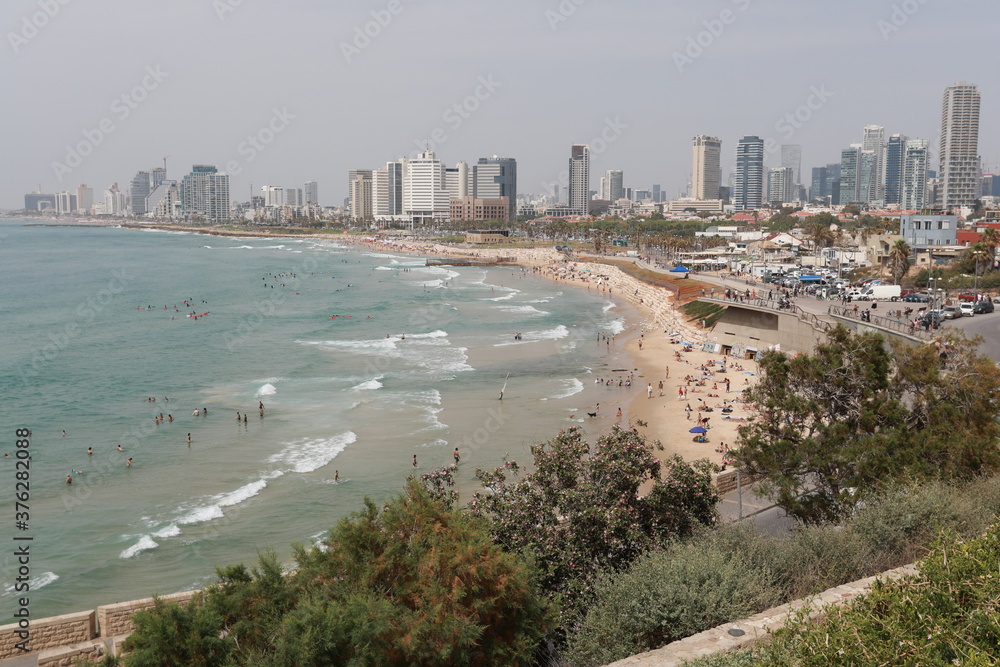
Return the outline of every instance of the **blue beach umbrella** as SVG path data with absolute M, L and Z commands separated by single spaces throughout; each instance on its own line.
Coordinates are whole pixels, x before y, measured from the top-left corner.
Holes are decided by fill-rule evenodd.
M 690 429 L 689 430 L 690 433 L 702 434 L 707 433 L 707 429 L 704 429 L 706 428 L 699 426 L 697 426 Z

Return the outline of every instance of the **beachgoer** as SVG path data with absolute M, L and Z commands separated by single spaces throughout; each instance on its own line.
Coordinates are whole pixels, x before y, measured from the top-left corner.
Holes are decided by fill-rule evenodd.
M 335 470 L 334 480 L 334 483 L 339 483 L 339 470 Z
M 70 474 L 68 474 L 66 478 L 66 484 L 72 484 L 72 475 Z
M 243 417 L 243 421 L 245 425 L 246 424 L 248 420 L 248 417 L 246 413 L 244 413 Z
M 616 415 L 618 420 L 621 420 L 622 416 L 622 409 L 619 407 L 617 411 L 617 415 Z
M 66 431 L 64 430 L 62 430 L 62 437 L 65 438 L 66 436 Z
M 203 408 L 202 410 L 202 414 L 205 416 L 207 416 L 208 411 L 207 408 Z
M 87 449 L 87 453 L 88 455 L 92 455 L 93 454 L 92 447 L 88 447 Z
M 651 383 L 647 383 L 647 399 L 651 399 L 652 397 L 653 388 Z
M 191 442 L 191 433 L 188 433 L 187 436 L 187 442 L 190 446 Z
M 118 451 L 122 452 L 124 451 L 121 445 L 119 444 L 117 447 Z
M 192 416 L 198 416 L 200 415 L 200 411 L 197 409 L 195 409 L 192 414 Z
M 168 414 L 168 421 L 170 422 L 174 421 L 173 420 L 172 414 Z
M 237 420 L 238 422 L 242 421 L 241 416 L 241 414 L 238 410 L 237 415 Z
M 126 467 L 131 467 L 133 459 L 131 457 L 127 459 L 126 463 Z
M 457 446 L 454 450 L 453 455 L 456 466 L 458 464 L 460 460 L 460 455 Z
M 417 468 L 418 467 L 417 456 L 415 453 L 413 456 L 412 462 L 412 466 L 415 468 Z

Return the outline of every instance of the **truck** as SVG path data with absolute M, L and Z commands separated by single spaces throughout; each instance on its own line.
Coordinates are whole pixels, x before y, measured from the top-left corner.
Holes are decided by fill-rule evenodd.
M 900 297 L 902 291 L 900 285 L 872 285 L 865 288 L 856 299 L 863 301 L 872 300 L 870 301 L 882 300 L 897 301 Z

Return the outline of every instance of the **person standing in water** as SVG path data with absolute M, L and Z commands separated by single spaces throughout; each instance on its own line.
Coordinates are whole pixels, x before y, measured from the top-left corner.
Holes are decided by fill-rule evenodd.
M 412 466 L 415 468 L 417 468 L 418 467 L 417 456 L 415 453 L 413 456 L 412 462 Z
M 92 447 L 88 447 L 87 451 L 87 455 L 89 456 L 93 454 Z
M 333 478 L 334 484 L 339 483 L 339 470 L 335 470 L 334 480 Z
M 460 455 L 459 450 L 456 446 L 453 453 L 454 461 L 456 465 L 458 464 L 460 460 Z

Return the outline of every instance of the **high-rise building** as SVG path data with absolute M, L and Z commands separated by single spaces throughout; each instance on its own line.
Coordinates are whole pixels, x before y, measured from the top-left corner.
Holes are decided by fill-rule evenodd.
M 494 156 L 479 158 L 477 164 L 473 166 L 473 194 L 476 199 L 503 199 L 507 200 L 508 219 L 512 221 L 516 218 L 517 208 L 517 164 L 514 158 Z
M 304 190 L 305 204 L 310 205 L 317 206 L 319 205 L 318 194 L 318 181 L 308 181 L 305 183 Z
M 861 157 L 862 151 L 861 144 L 853 144 L 847 149 L 842 150 L 839 177 L 840 181 L 839 190 L 839 204 L 844 205 L 861 202 L 859 174 L 861 163 Z
M 425 224 L 448 220 L 450 216 L 450 194 L 446 186 L 445 167 L 432 150 L 419 153 L 415 159 L 409 159 L 404 162 L 403 185 L 403 214 L 409 217 L 412 224 Z
M 465 161 L 461 161 L 453 168 L 446 168 L 445 173 L 446 187 L 449 192 L 452 199 L 463 198 L 471 195 L 469 166 Z
M 146 171 L 139 171 L 133 178 L 130 183 L 129 191 L 130 203 L 130 208 L 132 216 L 142 216 L 147 212 L 146 207 L 146 199 L 150 193 L 151 189 L 151 179 L 150 172 Z
M 93 189 L 84 184 L 80 184 L 77 189 L 77 210 L 86 216 L 91 214 L 94 201 Z
M 860 202 L 877 204 L 881 202 L 879 194 L 879 155 L 876 151 L 862 150 L 859 155 L 858 176 L 858 197 Z
M 355 210 L 356 206 L 351 198 L 351 194 L 353 187 L 353 182 L 360 176 L 364 178 L 371 179 L 373 175 L 373 170 L 369 169 L 353 169 L 348 171 L 348 191 L 347 208 L 352 211 Z M 357 206 L 366 206 L 362 203 L 359 203 Z
M 154 190 L 162 183 L 166 180 L 166 171 L 165 167 L 159 167 L 151 170 L 150 175 L 150 192 Z
M 813 167 L 811 171 L 811 181 L 809 195 L 810 200 L 821 200 L 829 196 L 828 185 L 829 187 L 829 181 L 827 173 L 827 168 L 825 167 Z
M 212 222 L 220 222 L 229 219 L 229 175 L 219 172 L 214 165 L 193 165 L 191 172 L 183 178 L 180 187 L 183 215 L 187 217 L 200 217 Z
M 652 184 L 652 197 L 653 201 L 658 203 L 662 201 L 662 193 L 660 184 Z
M 902 185 L 907 137 L 900 134 L 894 134 L 889 137 L 886 146 L 884 172 L 885 176 L 884 197 L 884 204 L 900 204 L 902 199 Z
M 768 180 L 768 193 L 767 200 L 770 204 L 779 206 L 794 199 L 795 184 L 794 179 L 794 171 L 792 167 L 778 167 L 769 169 Z
M 127 194 L 119 190 L 117 182 L 104 191 L 104 210 L 105 214 L 117 216 L 125 215 L 128 209 L 127 199 Z
M 370 171 L 367 173 L 360 173 L 356 175 L 353 181 L 351 181 L 349 194 L 351 217 L 355 220 L 363 221 L 372 219 L 374 216 L 373 199 L 373 178 Z
M 261 195 L 264 200 L 264 207 L 279 208 L 284 204 L 284 188 L 277 186 L 270 186 L 266 185 L 261 187 Z
M 385 168 L 374 170 L 372 187 L 373 213 L 376 219 L 383 219 L 403 215 L 402 197 L 404 165 L 403 161 L 387 162 Z
M 164 180 L 153 190 L 147 198 L 146 205 L 147 212 L 157 218 L 169 218 L 181 216 L 182 211 L 182 203 L 179 184 L 172 180 Z
M 719 138 L 710 136 L 698 135 L 692 141 L 692 177 L 690 195 L 695 200 L 714 200 L 719 198 L 719 191 L 721 175 L 720 167 L 721 153 L 721 142 Z
M 590 191 L 590 149 L 588 145 L 573 145 L 571 149 L 571 156 L 569 160 L 568 208 L 578 215 L 589 215 Z
M 802 150 L 801 145 L 793 144 L 795 145 L 781 145 L 781 167 L 791 168 L 793 172 L 794 185 L 802 184 L 801 177 L 801 154 Z
M 55 194 L 43 194 L 39 192 L 25 194 L 24 199 L 25 204 L 24 209 L 30 211 L 39 211 L 47 209 L 55 209 Z
M 608 170 L 603 178 L 605 185 L 606 192 L 598 198 L 604 200 L 614 202 L 624 197 L 623 170 Z
M 738 143 L 736 151 L 736 168 L 733 186 L 733 206 L 736 211 L 761 209 L 763 196 L 764 180 L 764 141 L 755 135 L 743 137 Z
M 885 132 L 883 126 L 875 125 L 865 126 L 861 149 L 871 155 L 862 158 L 862 168 L 864 173 L 861 183 L 862 202 L 879 204 L 884 203 L 885 197 L 884 191 L 885 185 Z
M 76 202 L 77 198 L 76 195 L 66 191 L 55 194 L 56 202 L 56 212 L 62 214 L 70 214 L 76 211 L 77 207 Z
M 978 195 L 980 163 L 978 149 L 980 106 L 980 94 L 976 85 L 960 82 L 946 88 L 943 99 L 939 158 L 940 162 L 939 176 L 941 180 L 940 204 L 945 210 L 958 206 L 972 206 Z
M 912 210 L 919 211 L 928 206 L 927 190 L 929 153 L 929 141 L 920 139 L 906 141 L 904 154 L 903 175 L 901 181 L 901 189 L 900 206 L 902 210 Z
M 1000 176 L 989 174 L 982 175 L 980 195 L 983 197 L 1000 197 Z

